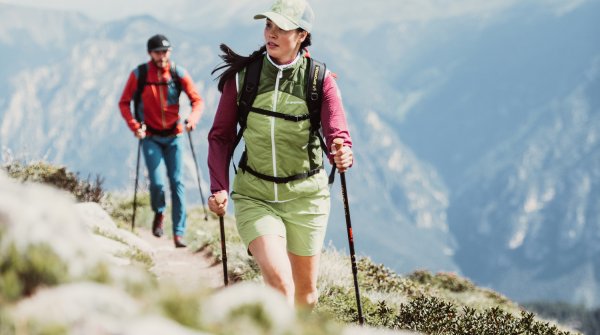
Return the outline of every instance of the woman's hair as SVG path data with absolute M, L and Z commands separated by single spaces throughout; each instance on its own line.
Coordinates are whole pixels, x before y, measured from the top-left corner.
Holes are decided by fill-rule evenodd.
M 238 54 L 225 44 L 220 44 L 220 50 L 224 53 L 219 56 L 225 64 L 216 67 L 211 73 L 212 74 L 224 69 L 224 71 L 215 78 L 219 78 L 218 87 L 219 91 L 222 92 L 225 84 L 228 80 L 232 78 L 240 71 L 253 61 L 263 56 L 266 51 L 266 46 L 263 46 L 248 56 L 243 56 Z M 301 50 L 311 45 L 311 35 L 309 32 L 307 36 L 300 46 Z M 300 32 L 305 31 L 300 28 L 296 29 Z

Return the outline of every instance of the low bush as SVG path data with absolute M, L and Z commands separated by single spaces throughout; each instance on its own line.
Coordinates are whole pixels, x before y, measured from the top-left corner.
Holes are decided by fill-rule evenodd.
M 96 176 L 95 182 L 91 182 L 89 177 L 85 180 L 81 180 L 78 174 L 70 172 L 64 167 L 54 166 L 44 162 L 37 162 L 26 164 L 19 162 L 13 162 L 2 166 L 9 176 L 22 182 L 28 182 L 26 181 L 48 184 L 71 193 L 80 202 L 100 202 L 104 195 L 104 191 L 102 186 L 103 180 L 100 176 Z
M 476 296 L 481 292 L 487 292 L 466 279 L 451 273 L 443 273 L 433 274 L 427 271 L 418 271 L 403 277 L 382 265 L 375 264 L 368 258 L 360 258 L 357 263 L 359 272 L 359 283 L 361 290 L 361 304 L 365 323 L 370 326 L 399 330 L 407 330 L 436 335 L 542 335 L 567 335 L 572 334 L 553 325 L 535 318 L 534 314 L 522 310 L 515 313 L 508 312 L 508 301 L 494 299 L 500 305 L 489 308 L 472 308 L 444 298 L 444 292 L 458 293 Z M 330 285 L 329 287 L 321 287 L 317 311 L 331 316 L 340 322 L 347 323 L 358 323 L 357 303 L 353 286 Z M 402 303 L 393 303 L 382 297 L 389 297 L 389 294 L 403 296 Z
M 0 301 L 16 301 L 24 296 L 28 296 L 34 293 L 38 287 L 45 286 L 54 286 L 67 281 L 67 265 L 55 254 L 51 248 L 42 244 L 29 246 L 26 252 L 18 252 L 16 247 L 12 245 L 7 248 L 0 255 Z M 23 257 L 24 253 L 28 257 Z

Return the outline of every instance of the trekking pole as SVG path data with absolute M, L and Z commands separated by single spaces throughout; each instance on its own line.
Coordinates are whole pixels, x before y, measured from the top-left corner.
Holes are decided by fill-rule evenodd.
M 195 165 L 197 177 L 198 187 L 199 185 L 199 191 L 204 211 L 205 216 L 204 220 L 208 222 L 208 216 L 207 212 L 206 205 L 201 187 L 201 183 L 200 172 L 198 166 L 196 157 L 195 152 L 192 141 L 191 132 L 188 132 L 188 136 L 191 150 L 193 158 Z M 188 122 L 186 119 L 185 123 L 187 124 Z
M 359 321 L 360 325 L 364 325 L 364 319 L 362 314 L 362 310 L 360 297 L 360 293 L 358 283 L 358 273 L 355 254 L 353 235 L 350 215 L 349 204 L 347 194 L 347 189 L 345 176 L 345 172 L 340 172 L 341 183 L 345 214 L 350 253 L 352 270 L 357 304 L 358 316 Z M 336 150 L 341 150 L 343 145 L 343 139 L 337 138 L 333 141 L 335 146 Z
M 225 239 L 224 220 L 224 216 L 219 216 L 220 228 L 221 243 L 222 259 L 223 267 L 224 285 L 227 286 L 228 284 L 227 263 L 226 244 Z M 218 204 L 225 202 L 225 197 L 223 193 L 220 192 L 215 195 L 215 199 Z
M 138 142 L 137 158 L 136 163 L 136 172 L 134 190 L 133 212 L 132 219 L 132 226 L 131 230 L 134 231 L 135 227 L 135 220 L 137 205 L 137 193 L 138 185 L 139 169 L 140 155 L 141 153 L 142 139 L 139 139 Z M 146 128 L 145 124 L 142 124 L 141 128 L 144 132 Z

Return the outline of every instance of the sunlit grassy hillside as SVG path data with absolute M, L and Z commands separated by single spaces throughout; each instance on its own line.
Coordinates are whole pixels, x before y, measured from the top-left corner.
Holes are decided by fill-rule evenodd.
M 452 273 L 432 273 L 425 271 L 417 271 L 407 276 L 400 276 L 382 264 L 375 264 L 368 258 L 359 258 L 358 264 L 362 306 L 366 324 L 377 327 L 419 331 L 429 334 L 570 334 L 568 329 L 540 320 L 497 292 L 476 286 L 468 280 Z M 320 299 L 316 311 L 343 323 L 357 323 L 358 319 L 350 259 L 344 252 L 330 246 L 323 252 L 319 281 Z M 228 215 L 225 219 L 229 278 L 231 282 L 249 281 L 262 282 L 258 267 L 247 254 L 235 229 L 235 219 Z M 209 213 L 209 222 L 204 221 L 204 208 L 196 207 L 190 211 L 188 232 L 194 248 L 200 249 L 209 248 L 217 261 L 221 262 L 220 232 L 217 217 Z M 113 199 L 113 208 L 120 209 L 111 213 L 123 227 L 127 227 L 130 221 L 132 209 L 132 199 Z M 147 196 L 138 204 L 144 222 L 150 222 L 152 216 Z
M 204 287 L 184 293 L 174 285 L 159 284 L 148 270 L 152 265 L 152 253 L 130 230 L 133 203 L 131 195 L 105 194 L 99 182 L 82 181 L 65 169 L 39 163 L 27 166 L 5 166 L 14 179 L 42 182 L 66 189 L 71 193 L 36 185 L 22 185 L 0 175 L 0 334 L 102 334 L 97 329 L 122 334 L 158 334 L 160 330 L 172 334 L 384 334 L 382 328 L 397 334 L 412 331 L 428 334 L 574 334 L 567 329 L 538 319 L 498 293 L 477 287 L 469 281 L 451 273 L 432 274 L 423 270 L 401 276 L 367 258 L 358 259 L 361 300 L 367 328 L 357 328 L 357 310 L 349 258 L 344 252 L 330 247 L 323 252 L 319 282 L 320 300 L 313 314 L 291 310 L 279 295 L 263 286 L 256 265 L 247 254 L 235 230 L 233 217 L 226 217 L 227 258 L 231 287 L 223 290 Z M 190 206 L 187 239 L 191 250 L 210 250 L 216 262 L 221 260 L 218 219 L 212 215 L 204 221 L 204 208 Z M 90 218 L 81 216 L 83 204 L 75 204 L 76 199 L 99 202 L 98 210 L 107 214 L 102 223 L 90 222 Z M 146 193 L 138 194 L 137 227 L 149 227 L 152 215 Z M 109 240 L 118 245 L 108 260 L 103 256 L 107 251 L 95 245 L 97 239 Z

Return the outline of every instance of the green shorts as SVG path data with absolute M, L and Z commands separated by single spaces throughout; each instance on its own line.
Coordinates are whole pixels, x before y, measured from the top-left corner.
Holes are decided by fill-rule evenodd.
M 324 188 L 315 194 L 284 202 L 268 202 L 235 193 L 231 195 L 234 205 L 238 232 L 246 247 L 256 238 L 266 235 L 276 235 L 286 238 L 288 251 L 298 256 L 312 256 L 320 253 L 323 246 L 330 209 L 330 197 L 328 188 Z

